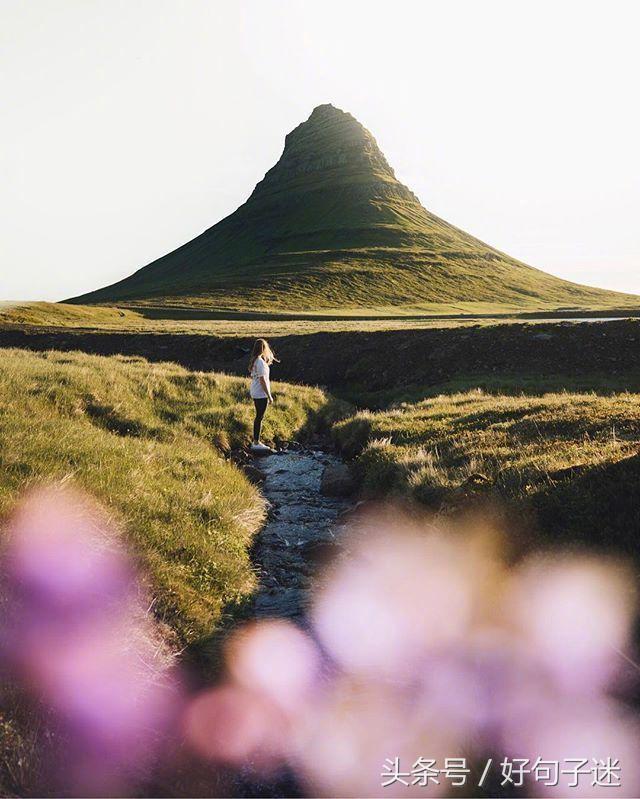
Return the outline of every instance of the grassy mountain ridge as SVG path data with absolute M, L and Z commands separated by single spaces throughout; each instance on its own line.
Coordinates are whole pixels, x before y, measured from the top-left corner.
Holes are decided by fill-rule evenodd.
M 283 154 L 241 207 L 204 233 L 118 283 L 76 298 L 71 302 L 196 306 L 232 310 L 261 309 L 295 311 L 326 309 L 417 306 L 427 303 L 472 302 L 507 303 L 521 307 L 638 305 L 638 298 L 569 283 L 528 266 L 487 245 L 427 211 L 409 189 L 398 181 L 372 135 L 352 115 L 324 104 L 286 137 Z

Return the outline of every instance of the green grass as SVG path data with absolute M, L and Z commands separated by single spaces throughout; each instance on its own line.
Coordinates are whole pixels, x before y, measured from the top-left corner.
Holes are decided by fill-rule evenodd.
M 393 329 L 404 328 L 463 326 L 473 322 L 458 318 L 462 310 L 446 305 L 422 309 L 413 308 L 404 315 L 401 309 L 369 309 L 369 313 L 352 314 L 339 310 L 331 315 L 310 312 L 302 314 L 272 313 L 229 313 L 195 308 L 164 306 L 107 306 L 41 302 L 0 302 L 0 327 L 39 327 L 133 332 L 182 333 L 199 333 L 220 336 L 254 336 L 258 337 L 326 332 Z M 483 306 L 469 304 L 464 313 L 482 314 L 491 310 Z
M 635 540 L 638 520 L 638 480 L 636 475 L 640 442 L 640 394 L 620 393 L 603 396 L 592 393 L 553 393 L 524 396 L 511 396 L 478 390 L 433 397 L 412 404 L 407 402 L 380 412 L 363 411 L 335 425 L 335 438 L 347 455 L 354 456 L 364 491 L 371 496 L 406 496 L 440 510 L 479 495 L 488 495 L 534 509 L 540 518 L 546 519 L 547 533 L 564 534 L 586 541 L 598 540 L 611 522 L 605 510 L 609 502 L 624 519 L 625 529 L 612 530 L 611 536 L 622 536 L 638 557 L 640 551 Z M 595 504 L 593 491 L 607 484 L 609 494 Z M 563 518 L 561 504 L 574 508 L 571 517 Z
M 2 350 L 0 372 L 0 517 L 9 513 L 27 486 L 49 481 L 73 481 L 111 509 L 138 559 L 150 576 L 160 617 L 171 625 L 183 641 L 193 641 L 211 632 L 225 610 L 243 602 L 255 587 L 248 554 L 250 542 L 264 520 L 264 500 L 239 469 L 221 456 L 224 452 L 247 441 L 251 419 L 246 380 L 215 374 L 193 373 L 171 363 L 152 364 L 140 358 L 90 356 L 76 353 L 32 353 L 20 350 Z M 331 405 L 321 390 L 275 384 L 276 402 L 265 419 L 266 438 L 290 438 L 307 425 L 314 426 L 330 419 Z
M 568 396 L 591 393 L 605 397 L 630 392 L 634 394 L 640 390 L 640 372 L 635 366 L 617 374 L 607 373 L 601 370 L 585 368 L 581 375 L 564 374 L 559 371 L 551 374 L 507 372 L 491 374 L 470 371 L 449 380 L 445 380 L 432 385 L 411 384 L 369 392 L 360 385 L 340 391 L 340 397 L 362 409 L 383 410 L 404 405 L 419 404 L 426 400 L 448 395 L 455 395 L 479 391 L 493 396 L 516 397 L 524 395 L 535 397 L 544 394 L 560 394 Z
M 332 426 L 335 439 L 353 463 L 366 497 L 409 499 L 444 514 L 495 498 L 512 513 L 510 534 L 525 533 L 528 546 L 580 542 L 609 553 L 622 552 L 640 561 L 640 394 L 620 390 L 638 383 L 637 368 L 631 356 L 637 324 L 631 322 L 594 330 L 601 338 L 582 346 L 586 326 L 575 326 L 579 336 L 571 349 L 557 331 L 545 345 L 522 329 L 523 345 L 507 363 L 522 364 L 522 373 L 501 369 L 475 374 L 470 366 L 481 366 L 486 349 L 472 350 L 471 340 L 487 333 L 491 350 L 515 346 L 513 329 L 462 331 L 461 357 L 447 334 L 428 345 L 404 334 L 393 346 L 400 357 L 382 362 L 377 345 L 362 353 L 362 341 L 343 337 L 324 354 L 341 373 L 360 357 L 359 374 L 372 376 L 393 366 L 376 398 L 392 404 L 380 411 L 362 411 L 343 419 L 344 408 L 318 389 L 274 383 L 277 400 L 266 418 L 267 437 L 291 438 L 301 430 Z M 172 363 L 150 363 L 141 358 L 7 349 L 0 351 L 0 519 L 9 513 L 26 487 L 51 480 L 72 481 L 99 499 L 109 509 L 147 574 L 157 601 L 154 609 L 184 643 L 204 639 L 231 613 L 245 602 L 256 586 L 247 550 L 265 515 L 264 501 L 240 470 L 222 456 L 246 441 L 252 416 L 245 379 L 189 371 Z M 12 792 L 26 796 L 39 762 L 33 736 L 43 723 L 28 716 L 20 728 L 11 719 L 25 710 L 18 705 L 0 718 L 0 760 L 10 761 Z M 454 361 L 451 376 L 434 385 L 398 382 L 434 373 L 439 360 Z M 544 346 L 545 375 L 537 362 L 524 362 L 520 353 Z M 61 308 L 70 326 L 87 322 Z M 60 306 L 36 307 L 41 321 Z M 598 360 L 598 352 L 617 355 L 613 365 Z M 576 358 L 584 352 L 589 353 L 591 372 Z M 580 362 L 578 373 L 563 374 L 562 367 Z M 99 324 L 120 323 L 107 314 Z M 321 350 L 311 349 L 306 356 L 317 360 Z M 362 400 L 364 380 L 353 398 Z M 326 349 L 328 336 L 318 338 Z
M 362 309 L 359 313 L 339 309 L 332 312 L 283 313 L 237 312 L 212 311 L 205 308 L 162 306 L 106 306 L 40 302 L 0 302 L 0 329 L 37 327 L 93 331 L 140 333 L 202 334 L 223 337 L 274 337 L 311 334 L 321 332 L 335 333 L 380 332 L 396 330 L 409 330 L 457 328 L 531 322 L 531 317 L 524 309 L 506 305 L 474 303 L 440 304 L 407 307 Z M 570 309 L 551 307 L 545 311 L 536 310 L 545 314 L 539 321 L 549 318 L 613 317 L 634 315 L 633 308 L 606 308 Z M 637 302 L 635 316 L 640 315 L 640 301 Z
M 0 324 L 21 326 L 28 325 L 41 326 L 102 328 L 109 329 L 126 328 L 130 325 L 134 327 L 143 319 L 139 314 L 123 309 L 108 307 L 73 305 L 59 303 L 39 302 L 13 302 L 5 301 L 0 303 Z
M 398 473 L 400 484 L 418 489 L 422 482 L 455 488 L 465 482 L 470 474 L 479 472 L 505 486 L 533 487 L 549 474 L 568 467 L 618 460 L 634 453 L 640 443 L 640 394 L 622 393 L 607 397 L 590 394 L 545 394 L 538 396 L 512 396 L 488 394 L 478 390 L 459 394 L 443 395 L 377 412 L 364 411 L 336 424 L 335 433 L 337 440 L 346 453 L 351 455 L 376 451 L 393 453 L 393 460 L 402 465 Z

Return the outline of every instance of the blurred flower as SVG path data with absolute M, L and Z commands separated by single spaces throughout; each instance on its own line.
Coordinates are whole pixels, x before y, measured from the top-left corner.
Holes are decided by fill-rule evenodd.
M 233 685 L 227 685 L 206 691 L 192 701 L 185 712 L 184 727 L 186 738 L 197 754 L 216 763 L 239 767 L 250 765 L 266 773 L 283 761 L 287 736 L 286 724 L 282 715 L 270 701 L 259 693 Z
M 349 559 L 340 562 L 335 568 L 327 587 L 318 594 L 312 614 L 313 622 L 321 641 L 340 665 L 350 672 L 392 677 L 411 676 L 423 656 L 463 636 L 468 628 L 472 611 L 473 587 L 470 565 L 451 540 L 437 534 L 419 537 L 394 529 L 392 546 L 388 537 L 369 536 L 366 544 L 357 548 Z
M 622 702 L 633 660 L 632 629 L 636 614 L 636 592 L 630 571 L 613 561 L 573 555 L 535 555 L 510 566 L 500 554 L 507 549 L 498 531 L 484 520 L 467 520 L 462 528 L 406 520 L 395 511 L 360 520 L 344 539 L 343 554 L 319 577 L 305 628 L 277 619 L 243 625 L 229 637 L 224 653 L 226 669 L 221 683 L 187 697 L 171 658 L 145 608 L 136 573 L 106 517 L 85 499 L 69 492 L 49 490 L 28 497 L 10 523 L 3 562 L 5 611 L 1 629 L 0 654 L 14 681 L 53 714 L 63 742 L 58 761 L 49 765 L 60 789 L 69 794 L 124 794 L 148 779 L 160 757 L 165 765 L 178 748 L 187 758 L 244 776 L 271 779 L 291 770 L 308 794 L 330 796 L 447 795 L 456 783 L 430 766 L 469 758 L 469 780 L 464 795 L 476 793 L 477 765 L 485 758 L 559 761 L 582 758 L 586 764 L 620 762 L 621 787 L 595 783 L 587 773 L 575 788 L 568 768 L 555 784 L 534 782 L 531 768 L 524 770 L 530 791 L 545 796 L 639 795 L 639 719 Z M 402 762 L 407 770 L 385 788 L 383 771 Z
M 177 710 L 180 690 L 171 670 L 172 661 L 148 617 L 133 567 L 106 518 L 84 497 L 70 491 L 50 489 L 34 493 L 25 500 L 10 523 L 3 563 L 6 612 L 3 619 L 0 653 L 15 682 L 52 715 L 61 740 L 55 763 L 49 763 L 50 776 L 64 792 L 90 794 L 125 793 L 146 775 Z
M 345 543 L 345 554 L 319 579 L 307 633 L 284 621 L 246 626 L 228 646 L 228 693 L 210 694 L 211 709 L 202 703 L 188 737 L 202 753 L 217 735 L 210 757 L 237 763 L 288 763 L 312 795 L 376 796 L 413 794 L 427 789 L 419 780 L 407 779 L 384 789 L 380 773 L 386 759 L 400 758 L 408 766 L 425 757 L 444 763 L 445 759 L 466 756 L 472 763 L 497 752 L 515 758 L 575 758 L 579 752 L 588 762 L 613 756 L 620 759 L 622 782 L 615 795 L 634 796 L 640 788 L 635 758 L 640 754 L 636 725 L 606 690 L 617 687 L 628 648 L 637 604 L 629 572 L 615 563 L 583 557 L 531 557 L 519 566 L 508 567 L 499 555 L 503 548 L 500 534 L 484 521 L 468 521 L 463 532 L 403 521 L 400 515 L 387 514 L 381 519 L 366 519 Z M 606 789 L 587 781 L 572 789 L 569 776 L 561 774 L 557 787 L 534 785 L 536 794 L 597 795 Z M 445 795 L 452 786 L 444 779 L 428 782 L 429 795 Z M 221 739 L 220 724 L 228 731 Z
M 509 614 L 528 656 L 548 671 L 564 691 L 577 693 L 602 690 L 614 679 L 621 663 L 619 650 L 629 648 L 631 626 L 636 609 L 636 596 L 630 573 L 616 564 L 584 557 L 556 556 L 552 561 L 550 557 L 533 558 L 517 571 L 507 596 Z
M 250 690 L 260 692 L 285 712 L 294 713 L 307 701 L 316 687 L 321 667 L 320 657 L 315 645 L 300 628 L 281 620 L 271 620 L 258 624 L 247 625 L 234 635 L 227 649 L 227 660 L 229 672 L 236 683 Z

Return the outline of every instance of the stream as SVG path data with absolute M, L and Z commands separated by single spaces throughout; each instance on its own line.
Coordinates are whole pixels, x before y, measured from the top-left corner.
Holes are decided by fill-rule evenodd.
M 326 496 L 321 493 L 321 479 L 325 467 L 343 463 L 337 456 L 322 451 L 301 449 L 281 452 L 254 460 L 255 465 L 267 476 L 261 490 L 270 504 L 268 521 L 258 536 L 253 551 L 253 559 L 259 576 L 259 587 L 254 600 L 253 615 L 256 619 L 276 617 L 298 620 L 304 616 L 309 587 L 318 565 L 335 551 L 340 525 L 340 515 L 351 506 L 349 501 L 338 497 Z

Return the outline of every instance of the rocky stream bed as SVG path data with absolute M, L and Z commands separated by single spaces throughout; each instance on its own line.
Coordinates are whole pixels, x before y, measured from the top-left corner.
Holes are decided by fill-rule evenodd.
M 253 612 L 256 618 L 276 617 L 298 619 L 304 615 L 307 592 L 316 570 L 335 551 L 340 533 L 341 516 L 351 505 L 345 496 L 350 490 L 348 470 L 337 456 L 318 450 L 284 450 L 256 460 L 256 465 L 264 476 L 262 490 L 270 505 L 268 522 L 258 536 L 253 552 L 253 559 L 259 574 L 259 589 L 255 598 Z

